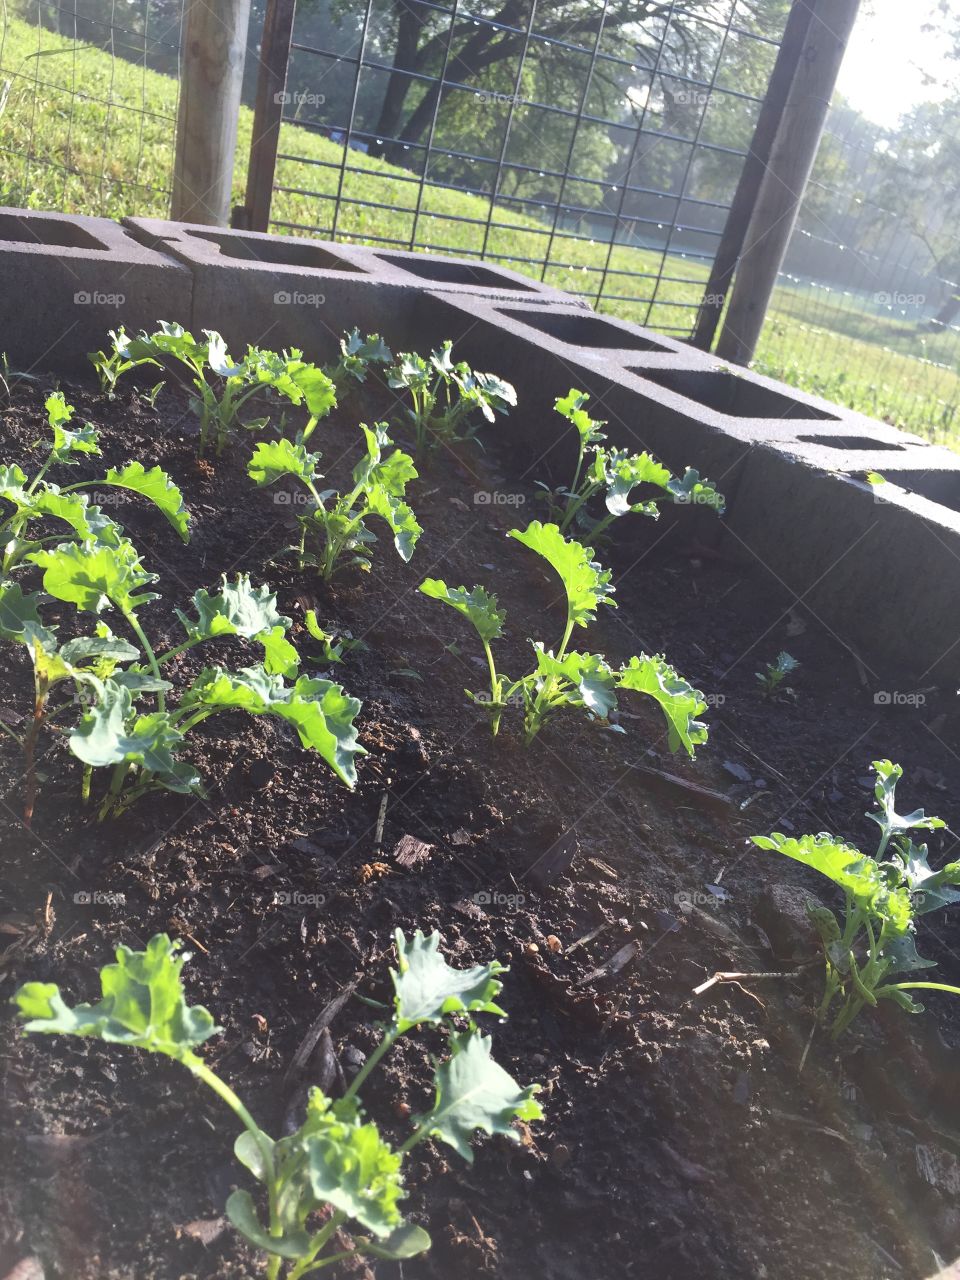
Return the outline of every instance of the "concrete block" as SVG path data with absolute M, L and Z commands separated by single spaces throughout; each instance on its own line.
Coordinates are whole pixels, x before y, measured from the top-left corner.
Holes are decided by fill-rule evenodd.
M 235 353 L 251 342 L 276 348 L 300 347 L 307 357 L 324 363 L 336 357 L 341 333 L 355 325 L 364 332 L 379 332 L 394 348 L 411 349 L 410 319 L 425 291 L 425 281 L 409 269 L 410 261 L 469 269 L 477 277 L 468 285 L 451 280 L 439 287 L 452 296 L 527 297 L 534 286 L 521 292 L 513 286 L 513 274 L 482 268 L 498 283 L 488 284 L 479 266 L 427 255 L 382 255 L 360 246 L 197 226 L 154 219 L 127 218 L 123 224 L 145 244 L 168 252 L 190 268 L 194 276 L 193 310 L 189 321 L 193 329 L 213 328 L 221 332 Z M 392 261 L 394 257 L 408 262 L 406 267 Z
M 174 259 L 144 246 L 117 224 L 107 219 L 0 208 L 0 351 L 5 352 L 11 366 L 17 370 L 50 369 L 65 372 L 90 371 L 87 353 L 102 348 L 109 330 L 122 325 L 130 332 L 152 323 L 159 316 L 189 315 L 191 308 L 192 274 Z

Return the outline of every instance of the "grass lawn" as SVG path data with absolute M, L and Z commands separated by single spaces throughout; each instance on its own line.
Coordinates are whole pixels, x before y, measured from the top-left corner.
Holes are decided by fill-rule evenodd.
M 173 159 L 177 81 L 9 16 L 5 17 L 0 43 L 0 203 L 116 217 L 131 214 L 166 216 Z M 336 238 L 376 244 L 388 239 L 460 253 L 478 253 L 540 278 L 540 268 L 522 260 L 544 258 L 550 239 L 549 225 L 498 207 L 488 225 L 489 203 L 484 198 L 427 185 L 417 210 L 417 185 L 406 171 L 351 150 L 342 174 L 344 148 L 293 124 L 281 129 L 280 156 L 278 167 L 272 215 L 276 230 L 330 236 L 335 198 L 341 183 L 343 199 Z M 916 358 L 916 331 L 851 307 L 824 305 L 823 297 L 784 287 L 777 292 L 758 355 L 757 367 L 763 372 L 856 409 L 960 447 L 954 424 L 960 381 L 954 371 L 955 343 L 949 336 L 928 340 L 928 361 Z M 545 281 L 595 299 L 606 266 L 605 294 L 629 294 L 629 302 L 605 297 L 597 308 L 666 331 L 685 329 L 692 313 L 678 304 L 698 303 L 708 268 L 679 254 L 669 257 L 659 284 L 660 255 L 655 252 L 559 236 L 552 241 Z M 234 199 L 242 202 L 253 111 L 241 109 Z M 3 103 L 3 81 L 10 85 Z

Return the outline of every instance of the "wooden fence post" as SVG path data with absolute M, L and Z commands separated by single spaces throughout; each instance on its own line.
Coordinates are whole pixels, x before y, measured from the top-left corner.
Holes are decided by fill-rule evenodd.
M 186 0 L 181 51 L 181 76 L 171 213 L 174 220 L 219 226 L 228 226 L 245 53 L 251 0 Z
M 753 359 L 780 268 L 789 243 L 804 192 L 816 155 L 846 45 L 856 20 L 860 0 L 806 0 L 814 7 L 807 41 L 792 83 L 759 189 L 737 269 L 731 300 L 715 354 L 731 362 L 746 365 Z

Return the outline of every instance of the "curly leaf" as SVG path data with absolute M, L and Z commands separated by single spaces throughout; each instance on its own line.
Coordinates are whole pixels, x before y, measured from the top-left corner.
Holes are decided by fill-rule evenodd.
M 116 547 L 106 546 L 87 541 L 82 544 L 63 544 L 52 550 L 33 553 L 28 558 L 44 569 L 43 586 L 49 594 L 85 610 L 99 613 L 111 603 L 124 612 L 133 611 L 142 604 L 157 597 L 155 593 L 143 592 L 142 587 L 157 580 L 157 576 L 144 570 L 136 550 L 128 540 L 122 540 Z
M 189 527 L 190 514 L 185 506 L 182 493 L 162 468 L 154 465 L 148 472 L 139 461 L 130 461 L 122 469 L 110 468 L 104 478 L 96 483 L 114 486 L 142 495 L 154 504 L 185 543 L 189 541 Z
M 219 667 L 204 670 L 184 695 L 183 706 L 204 706 L 215 710 L 238 709 L 254 714 L 275 715 L 294 724 L 303 746 L 316 750 L 346 785 L 352 788 L 356 782 L 356 757 L 367 753 L 357 740 L 357 731 L 353 722 L 361 707 L 360 701 L 346 695 L 341 686 L 327 680 L 300 677 L 293 685 L 287 686 L 281 676 L 268 674 L 262 667 L 251 667 L 232 672 Z
M 618 687 L 642 692 L 655 699 L 659 704 L 667 723 L 669 747 L 674 752 L 683 747 L 689 756 L 694 757 L 696 747 L 707 741 L 709 728 L 696 718 L 707 709 L 703 694 L 687 682 L 660 656 L 639 655 L 632 658 L 618 673 Z
M 534 1097 L 540 1086 L 533 1085 L 522 1088 L 491 1056 L 491 1040 L 474 1027 L 450 1038 L 452 1056 L 437 1067 L 435 1075 L 436 1098 L 431 1112 L 415 1118 L 416 1125 L 425 1127 L 429 1135 L 449 1144 L 468 1162 L 474 1161 L 471 1143 L 474 1132 L 479 1129 L 489 1134 L 499 1134 L 519 1142 L 519 1136 L 513 1126 L 513 1120 L 535 1120 L 543 1118 L 543 1110 Z
M 913 913 L 908 890 L 904 887 L 890 890 L 882 870 L 875 861 L 827 833 L 791 838 L 774 832 L 770 837 L 751 836 L 752 842 L 761 848 L 778 852 L 818 871 L 836 884 L 864 909 L 886 918 L 897 933 L 904 933 L 909 927 Z
M 896 861 L 891 864 L 914 897 L 914 908 L 917 914 L 923 914 L 949 906 L 960 901 L 960 891 L 949 886 L 960 884 L 960 862 L 953 862 L 936 871 L 930 868 L 928 861 L 928 849 L 926 845 L 915 845 L 908 836 L 902 836 L 894 852 Z
M 24 594 L 18 583 L 4 580 L 0 585 L 0 639 L 32 646 L 36 640 L 44 649 L 56 649 L 56 642 L 53 631 L 43 626 L 37 607 L 40 598 L 37 593 Z
M 668 469 L 646 452 L 636 455 L 629 455 L 624 451 L 611 451 L 605 458 L 605 477 L 607 488 L 605 504 L 610 513 L 619 517 L 631 511 L 656 517 L 658 513 L 655 502 L 643 502 L 631 503 L 630 496 L 633 489 L 641 484 L 652 484 L 667 492 L 674 478 Z
M 309 1094 L 306 1120 L 301 1130 L 280 1147 L 285 1157 L 292 1148 L 300 1148 L 305 1156 L 311 1192 L 318 1204 L 329 1203 L 383 1239 L 402 1222 L 398 1203 L 404 1196 L 400 1171 L 403 1157 L 382 1140 L 375 1123 L 362 1123 L 356 1108 L 343 1102 L 334 1103 L 315 1087 Z
M 467 618 L 475 628 L 482 639 L 488 643 L 501 635 L 506 613 L 499 609 L 496 595 L 488 592 L 481 586 L 476 586 L 469 591 L 463 586 L 451 588 L 442 580 L 429 578 L 419 585 L 419 590 L 426 596 L 447 604 Z
M 133 695 L 128 684 L 110 677 L 101 682 L 93 702 L 69 738 L 69 745 L 73 754 L 84 763 L 96 768 L 125 762 L 135 764 L 152 773 L 169 789 L 184 793 L 196 791 L 200 781 L 191 767 L 175 759 L 175 751 L 182 745 L 183 735 L 174 725 L 167 714 L 158 712 L 137 716 L 133 710 Z
M 558 572 L 566 591 L 570 616 L 577 625 L 586 626 L 595 619 L 597 605 L 604 604 L 615 606 L 611 596 L 614 589 L 610 584 L 611 573 L 592 560 L 593 550 L 563 536 L 556 524 L 532 521 L 523 532 L 514 528 L 507 534 L 540 555 Z
M 606 720 L 617 704 L 616 694 L 617 678 L 601 655 L 576 652 L 569 652 L 559 661 L 539 644 L 534 644 L 539 674 L 566 682 L 578 692 L 576 698 L 566 699 L 573 705 L 581 706 L 602 720 Z
M 49 424 L 52 430 L 54 439 L 52 453 L 53 460 L 73 466 L 78 460 L 70 455 L 77 453 L 90 454 L 99 454 L 98 436 L 95 428 L 89 423 L 79 430 L 70 430 L 65 426 L 73 418 L 74 408 L 66 402 L 62 392 L 51 393 L 45 403 Z
M 725 509 L 725 499 L 708 479 L 702 478 L 698 470 L 687 467 L 682 478 L 678 480 L 672 480 L 667 487 L 668 491 L 673 494 L 675 503 L 688 503 L 706 506 L 722 516 Z
M 870 813 L 866 815 L 880 827 L 883 834 L 881 849 L 885 848 L 891 837 L 913 829 L 935 830 L 944 828 L 947 824 L 939 818 L 926 816 L 922 808 L 904 816 L 896 813 L 895 802 L 896 785 L 903 773 L 902 767 L 887 760 L 873 762 L 872 767 L 877 776 L 875 794 L 880 814 Z
M 238 574 L 234 582 L 229 582 L 225 573 L 221 578 L 221 591 L 214 596 L 204 589 L 197 590 L 192 601 L 197 614 L 195 621 L 178 609 L 177 613 L 190 640 L 202 640 L 224 635 L 236 635 L 246 638 L 254 638 L 277 627 L 285 631 L 291 624 L 290 619 L 278 613 L 276 606 L 276 595 L 267 584 L 254 588 L 248 574 Z
M 504 1011 L 492 1001 L 503 985 L 496 977 L 506 969 L 497 961 L 463 970 L 451 968 L 439 952 L 440 935 L 436 931 L 427 938 L 419 929 L 409 943 L 400 929 L 396 929 L 395 936 L 398 958 L 398 970 L 391 970 L 395 993 L 395 1019 L 401 1033 L 421 1023 L 439 1023 L 446 1014 L 460 1012 L 487 1012 L 506 1017 Z
M 62 493 L 54 486 L 50 485 L 33 494 L 30 503 L 30 515 L 60 518 L 71 527 L 81 540 L 87 540 L 107 546 L 118 547 L 122 540 L 122 531 L 120 526 L 108 516 L 104 515 L 98 506 L 90 506 L 87 496 L 77 493 Z
M 253 454 L 247 465 L 248 474 L 257 486 L 262 487 L 273 483 L 283 476 L 290 475 L 306 483 L 320 476 L 317 467 L 320 455 L 309 452 L 303 447 L 284 438 L 276 441 L 260 442 L 255 445 Z
M 81 1035 L 178 1057 L 222 1030 L 203 1006 L 188 1006 L 180 973 L 188 956 L 178 954 L 182 944 L 163 934 L 156 934 L 142 952 L 120 946 L 116 949 L 116 963 L 105 966 L 100 971 L 102 1000 L 95 1005 L 83 1004 L 67 1007 L 56 984 L 33 982 L 23 985 L 13 997 L 26 1032 Z
M 408 563 L 412 556 L 418 540 L 422 533 L 422 529 L 409 505 L 405 501 L 393 496 L 383 485 L 375 484 L 365 490 L 369 513 L 379 516 L 386 522 L 394 536 L 394 546 L 403 561 Z
M 569 421 L 576 429 L 580 437 L 582 447 L 584 448 L 605 438 L 599 429 L 607 423 L 592 419 L 584 407 L 591 398 L 589 394 L 572 388 L 566 397 L 556 398 L 554 409 Z

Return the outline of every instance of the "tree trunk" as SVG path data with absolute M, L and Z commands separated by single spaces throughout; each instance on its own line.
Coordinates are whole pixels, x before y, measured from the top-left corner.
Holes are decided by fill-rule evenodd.
M 368 154 L 379 157 L 388 156 L 392 149 L 388 140 L 397 137 L 406 100 L 414 80 L 402 72 L 419 70 L 418 47 L 423 26 L 429 15 L 427 10 L 422 20 L 417 14 L 413 3 L 408 4 L 401 0 L 397 0 L 397 37 L 392 68 L 376 127 L 376 135 L 382 142 L 371 141 Z

